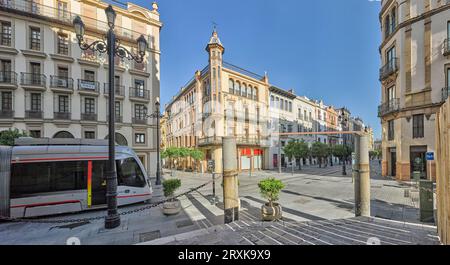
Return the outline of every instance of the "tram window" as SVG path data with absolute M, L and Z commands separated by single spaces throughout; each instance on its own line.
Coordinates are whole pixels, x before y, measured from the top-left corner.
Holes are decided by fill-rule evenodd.
M 136 161 L 132 158 L 128 158 L 123 160 L 117 161 L 117 167 L 118 181 L 119 185 L 123 186 L 136 187 L 145 187 L 145 183 L 146 184 L 144 175 L 141 169 Z
M 87 162 L 81 161 L 72 161 L 68 162 L 57 162 L 41 163 L 19 164 L 13 164 L 11 175 L 11 198 L 17 198 L 27 196 L 33 194 L 86 189 L 86 174 Z

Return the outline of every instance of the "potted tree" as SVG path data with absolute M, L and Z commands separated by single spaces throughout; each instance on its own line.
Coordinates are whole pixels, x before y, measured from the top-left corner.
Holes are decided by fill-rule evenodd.
M 274 178 L 269 178 L 259 182 L 258 186 L 260 189 L 261 195 L 268 200 L 268 203 L 262 205 L 261 212 L 263 221 L 274 221 L 278 220 L 282 218 L 282 208 L 280 204 L 276 203 L 278 200 L 280 191 L 285 187 L 281 180 L 278 180 Z
M 163 181 L 163 186 L 164 196 L 170 200 L 166 202 L 163 205 L 163 213 L 166 215 L 174 215 L 178 214 L 181 210 L 181 204 L 179 200 L 173 198 L 175 191 L 181 187 L 181 180 L 179 179 L 169 179 Z

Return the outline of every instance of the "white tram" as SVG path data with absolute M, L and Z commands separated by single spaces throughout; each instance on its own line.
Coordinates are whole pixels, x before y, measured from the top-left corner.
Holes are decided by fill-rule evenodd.
M 41 139 L 21 138 L 16 140 L 15 147 L 0 147 L 0 216 L 14 217 L 15 218 L 44 216 L 75 212 L 106 207 L 106 185 L 105 174 L 108 157 L 108 140 L 66 139 Z M 121 146 L 116 146 L 116 166 L 118 186 L 117 203 L 121 206 L 147 201 L 152 198 L 152 186 L 144 167 L 132 149 Z

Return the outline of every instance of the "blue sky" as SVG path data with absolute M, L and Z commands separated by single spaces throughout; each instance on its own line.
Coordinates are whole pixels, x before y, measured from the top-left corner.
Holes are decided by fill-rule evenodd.
M 346 106 L 351 110 L 353 115 L 362 117 L 364 121 L 375 129 L 375 138 L 380 136 L 380 123 L 377 117 L 377 107 L 381 99 L 378 77 L 380 62 L 378 48 L 380 41 L 380 28 L 378 18 L 380 7 L 379 1 L 359 0 L 277 0 L 158 0 L 159 9 L 164 26 L 161 32 L 161 92 L 162 104 L 167 103 L 192 76 L 197 69 L 201 70 L 207 63 L 207 54 L 204 49 L 210 37 L 213 22 L 217 23 L 219 35 L 226 50 L 223 60 L 260 74 L 268 71 L 270 83 L 286 89 L 295 89 L 297 95 L 305 95 L 311 98 L 322 99 L 327 104 L 339 107 Z M 131 0 L 136 3 L 147 7 L 151 7 L 151 0 Z

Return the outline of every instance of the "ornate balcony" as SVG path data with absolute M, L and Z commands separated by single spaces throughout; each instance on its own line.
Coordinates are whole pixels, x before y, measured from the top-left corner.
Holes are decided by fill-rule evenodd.
M 125 86 L 121 85 L 115 84 L 115 96 L 121 96 L 121 97 L 125 96 Z M 105 83 L 104 86 L 104 92 L 105 96 L 109 95 L 109 83 Z
M 144 100 L 148 101 L 149 99 L 150 101 L 150 91 L 148 90 L 143 89 L 139 88 L 131 87 L 129 89 L 129 94 L 130 98 Z
M 388 114 L 399 111 L 400 107 L 400 99 L 396 98 L 391 100 L 390 100 L 380 105 L 378 109 L 378 117 L 380 117 L 380 118 Z
M 21 75 L 21 85 L 27 86 L 44 87 L 46 86 L 46 76 L 42 74 L 30 73 L 26 73 L 22 72 Z
M 88 80 L 78 79 L 78 90 L 81 91 L 91 92 L 95 93 L 99 93 L 100 91 L 100 86 L 99 82 L 95 81 Z
M 74 80 L 71 78 L 65 77 L 61 77 L 52 75 L 50 78 L 50 86 L 51 88 L 55 88 L 73 91 L 73 86 Z
M 26 118 L 29 119 L 43 119 L 43 111 L 39 110 L 27 110 L 26 113 Z
M 0 119 L 12 119 L 14 116 L 14 111 L 12 110 L 0 110 Z
M 95 113 L 82 113 L 81 116 L 81 120 L 86 121 L 97 121 L 98 117 L 97 119 L 97 114 Z
M 380 70 L 380 79 L 381 81 L 386 79 L 390 76 L 395 73 L 399 70 L 398 63 L 398 58 L 393 58 L 392 60 L 387 62 Z
M 212 137 L 208 137 L 202 138 L 198 140 L 198 145 L 199 147 L 206 146 L 218 145 L 222 145 L 222 143 L 223 137 L 214 136 Z
M 448 39 L 446 39 L 443 44 L 443 55 L 445 56 L 449 56 L 450 54 L 450 38 Z
M 266 147 L 270 146 L 270 143 L 268 138 L 264 137 L 258 137 L 254 136 L 250 137 L 241 136 L 236 138 L 236 144 L 242 146 L 253 146 Z M 202 138 L 198 140 L 198 146 L 200 147 L 207 146 L 222 145 L 223 137 L 218 136 L 214 136 L 212 137 L 208 137 Z
M 16 72 L 8 71 L 0 71 L 0 84 L 4 85 L 8 85 L 17 86 L 17 74 Z
M 69 112 L 54 112 L 54 119 L 57 120 L 71 120 L 71 113 Z
M 143 117 L 134 117 L 133 116 L 132 121 L 133 124 L 146 125 L 148 124 L 148 120 Z

